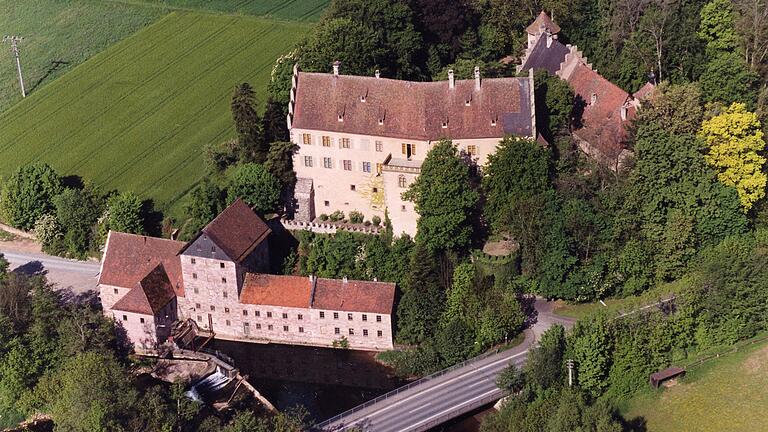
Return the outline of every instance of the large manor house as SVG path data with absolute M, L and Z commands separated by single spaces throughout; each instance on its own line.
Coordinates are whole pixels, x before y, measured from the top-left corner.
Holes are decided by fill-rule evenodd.
M 477 67 L 472 80 L 457 80 L 449 70 L 446 82 L 414 82 L 374 77 L 343 75 L 340 71 L 342 64 L 335 62 L 332 73 L 306 73 L 294 68 L 287 121 L 292 141 L 300 147 L 293 160 L 298 179 L 295 194 L 295 220 L 309 223 L 323 213 L 359 211 L 369 218 L 377 215 L 382 218 L 386 208 L 395 233 L 415 234 L 417 218 L 413 203 L 402 200 L 401 195 L 420 173 L 420 166 L 433 144 L 444 138 L 451 139 L 460 151 L 482 167 L 505 134 L 526 137 L 547 144 L 537 132 L 533 71 L 543 69 L 569 83 L 583 107 L 580 125 L 572 134 L 583 152 L 616 170 L 630 153 L 626 148 L 625 124 L 633 118 L 641 100 L 654 87 L 649 83 L 632 96 L 597 73 L 576 46 L 564 45 L 556 39 L 560 29 L 543 11 L 527 29 L 528 45 L 518 71 L 529 76 L 484 79 Z
M 236 200 L 188 242 L 184 242 L 111 231 L 108 236 L 98 282 L 104 314 L 113 318 L 123 327 L 137 351 L 150 351 L 168 339 L 175 322 L 188 321 L 222 339 L 267 343 L 302 344 L 329 347 L 345 339 L 351 349 L 384 350 L 393 348 L 391 316 L 395 294 L 395 284 L 372 281 L 337 280 L 324 278 L 267 274 L 271 228 L 241 200 Z
M 339 61 L 331 73 L 305 73 L 294 67 L 287 122 L 292 140 L 299 148 L 293 159 L 298 178 L 294 198 L 294 218 L 309 223 L 323 213 L 359 211 L 369 218 L 388 212 L 395 234 L 415 234 L 417 217 L 413 204 L 400 196 L 419 174 L 422 162 L 434 143 L 446 137 L 481 167 L 503 137 L 510 135 L 531 138 L 548 145 L 537 132 L 533 71 L 543 69 L 569 82 L 584 110 L 573 134 L 582 152 L 616 170 L 628 155 L 625 127 L 654 85 L 647 84 L 632 96 L 598 74 L 575 47 L 558 42 L 559 28 L 543 11 L 528 28 L 528 45 L 518 70 L 524 76 L 484 79 L 476 67 L 473 80 L 456 80 L 450 70 L 446 82 L 415 82 L 341 74 Z M 108 234 L 99 280 L 100 294 L 105 314 L 119 322 L 138 351 L 152 349 L 168 339 L 175 324 L 183 321 L 225 340 L 331 346 L 343 342 L 353 349 L 382 350 L 393 348 L 392 319 L 396 287 L 390 283 L 268 274 L 271 228 L 241 200 L 236 201 L 187 242 L 114 232 Z

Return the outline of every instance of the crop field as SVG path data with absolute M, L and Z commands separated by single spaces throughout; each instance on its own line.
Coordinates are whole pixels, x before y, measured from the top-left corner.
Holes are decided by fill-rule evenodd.
M 316 21 L 331 0 L 112 0 L 120 3 L 150 5 L 168 9 L 193 10 L 203 10 L 222 13 L 254 15 L 281 19 L 307 21 Z
M 19 35 L 25 38 L 20 44 L 22 64 L 27 90 L 34 92 L 92 56 L 165 15 L 165 11 L 154 8 L 107 3 L 100 1 L 74 0 L 0 0 L 0 35 Z M 2 44 L 0 48 L 0 113 L 22 99 L 16 73 L 15 64 L 8 45 Z
M 253 17 L 174 12 L 147 28 L 100 53 L 49 85 L 0 114 L 0 175 L 6 176 L 19 165 L 38 160 L 48 162 L 63 175 L 79 175 L 105 189 L 130 190 L 155 201 L 157 207 L 168 212 L 201 177 L 203 173 L 202 148 L 205 144 L 220 141 L 234 135 L 228 103 L 234 86 L 241 82 L 251 82 L 261 104 L 265 98 L 266 88 L 275 59 L 294 45 L 307 31 L 309 24 L 269 20 Z

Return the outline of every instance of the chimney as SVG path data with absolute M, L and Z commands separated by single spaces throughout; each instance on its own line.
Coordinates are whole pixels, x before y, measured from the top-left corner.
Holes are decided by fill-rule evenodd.
M 626 121 L 627 119 L 627 108 L 626 106 L 622 106 L 620 110 L 621 119 L 622 121 Z
M 455 84 L 454 73 L 453 69 L 449 69 L 448 72 L 448 76 L 449 88 L 451 89 L 455 88 Z
M 375 72 L 375 78 L 380 78 L 380 70 L 376 69 Z
M 477 66 L 475 66 L 474 71 L 475 86 L 475 90 L 479 91 L 481 87 L 480 68 Z
M 348 283 L 348 279 L 347 276 L 344 276 L 343 279 L 343 283 Z
M 596 93 L 592 93 L 591 98 L 590 105 L 594 105 L 597 101 L 597 95 Z
M 312 273 L 309 277 L 310 285 L 311 289 L 310 294 L 310 307 L 312 307 L 314 303 L 315 293 L 316 293 L 317 279 Z
M 377 277 L 373 277 L 373 282 L 378 282 L 378 278 Z
M 334 76 L 338 76 L 341 63 L 340 61 L 336 60 L 333 64 L 333 72 Z

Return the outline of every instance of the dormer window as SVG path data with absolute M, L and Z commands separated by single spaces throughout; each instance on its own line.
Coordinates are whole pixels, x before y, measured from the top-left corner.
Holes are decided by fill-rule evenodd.
M 596 104 L 597 100 L 597 95 L 596 93 L 592 93 L 591 97 L 591 101 L 590 105 L 592 105 Z
M 471 104 L 471 95 L 467 96 L 467 98 L 465 98 L 465 106 L 470 106 Z
M 620 110 L 621 119 L 622 121 L 626 121 L 627 119 L 627 108 L 626 106 L 622 106 Z
M 444 120 L 441 125 L 444 129 L 448 127 L 448 121 L 446 120 Z
M 366 97 L 365 95 L 361 95 L 360 98 L 360 102 L 366 102 Z
M 338 122 L 343 122 L 343 115 L 341 114 L 339 114 L 337 118 L 338 118 Z
M 378 125 L 382 125 L 384 124 L 384 120 L 383 118 L 379 118 L 378 121 Z
M 493 117 L 490 122 L 491 126 L 494 127 L 497 125 L 497 117 Z

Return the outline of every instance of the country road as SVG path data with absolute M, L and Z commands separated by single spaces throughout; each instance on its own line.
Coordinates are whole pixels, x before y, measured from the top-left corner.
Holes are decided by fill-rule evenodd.
M 11 250 L 4 244 L 0 242 L 0 251 L 10 263 L 11 270 L 30 274 L 44 272 L 49 281 L 56 284 L 60 289 L 70 289 L 74 294 L 79 294 L 96 289 L 97 276 L 100 270 L 100 263 L 94 260 L 86 261 L 79 261 L 56 257 L 36 252 Z
M 571 327 L 576 320 L 552 314 L 553 303 L 542 300 L 536 300 L 535 307 L 537 314 L 536 324 L 525 331 L 525 340 L 519 345 L 506 351 L 481 359 L 409 388 L 334 421 L 321 423 L 322 431 L 342 431 L 348 428 L 359 428 L 366 432 L 412 432 L 423 431 L 463 413 L 496 400 L 503 396 L 503 392 L 496 386 L 496 379 L 499 373 L 511 363 L 519 367 L 526 361 L 528 351 L 548 328 L 555 324 L 561 324 L 567 327 Z

